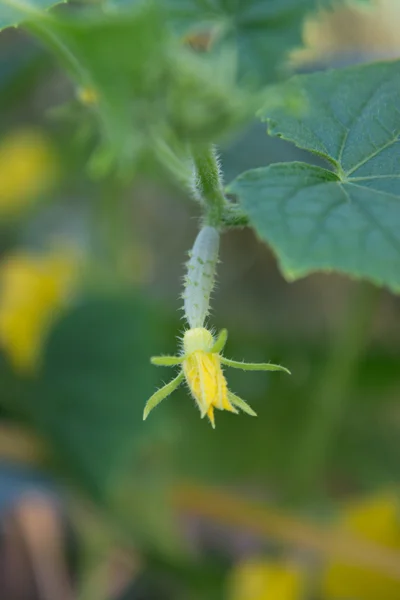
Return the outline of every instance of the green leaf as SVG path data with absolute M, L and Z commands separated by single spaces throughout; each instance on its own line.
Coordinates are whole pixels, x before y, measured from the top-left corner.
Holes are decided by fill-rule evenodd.
M 121 477 L 132 469 L 134 454 L 143 434 L 142 412 L 145 402 L 153 388 L 153 370 L 149 361 L 149 322 L 145 310 L 139 301 L 125 296 L 89 299 L 71 311 L 56 324 L 46 345 L 43 366 L 38 376 L 35 396 L 30 398 L 33 424 L 50 443 L 55 456 L 77 483 L 88 491 L 100 497 L 109 494 Z M 151 423 L 147 431 L 147 437 L 151 429 Z
M 41 17 L 44 11 L 57 4 L 66 2 L 68 0 L 0 0 L 0 30 L 12 26 L 16 26 L 28 19 Z
M 261 238 L 270 244 L 277 256 L 284 275 L 291 281 L 314 271 L 337 271 L 387 286 L 397 293 L 400 288 L 400 61 L 395 61 L 297 77 L 282 86 L 291 95 L 295 84 L 309 107 L 302 117 L 296 116 L 289 110 L 275 108 L 261 114 L 262 118 L 268 120 L 270 133 L 294 142 L 298 146 L 325 158 L 334 168 L 335 172 L 301 163 L 278 164 L 244 173 L 229 186 L 229 190 L 238 195 L 241 205 Z
M 79 9 L 73 16 L 62 18 L 49 17 L 30 23 L 30 27 L 59 57 L 79 87 L 94 92 L 93 110 L 101 123 L 102 145 L 92 162 L 93 168 L 101 174 L 112 165 L 118 164 L 124 173 L 132 174 L 132 167 L 145 151 L 151 151 L 160 139 L 167 140 L 167 145 L 180 147 L 190 143 L 202 143 L 217 139 L 240 123 L 255 110 L 255 100 L 235 87 L 234 77 L 230 79 L 226 61 L 222 59 L 216 62 L 207 57 L 199 57 L 181 46 L 171 36 L 161 11 L 151 3 L 134 5 L 133 10 L 107 14 Z
M 290 51 L 302 44 L 302 31 L 304 19 L 319 9 L 333 5 L 335 0 L 246 0 L 239 2 L 235 0 L 167 0 L 162 3 L 168 6 L 172 18 L 181 34 L 188 34 L 198 31 L 210 31 L 217 37 L 217 45 L 231 47 L 237 54 L 239 77 L 258 83 L 270 82 L 283 74 Z

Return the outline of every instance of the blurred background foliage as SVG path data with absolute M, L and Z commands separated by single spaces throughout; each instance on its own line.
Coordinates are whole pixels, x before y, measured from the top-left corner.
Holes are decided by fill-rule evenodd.
M 8 29 L 0 34 L 0 339 L 1 346 L 0 501 L 4 533 L 0 546 L 0 591 L 5 599 L 213 600 L 398 600 L 400 596 L 400 520 L 398 491 L 400 462 L 399 360 L 400 356 L 400 303 L 393 294 L 335 275 L 315 275 L 289 285 L 279 274 L 272 254 L 247 228 L 224 234 L 212 319 L 213 325 L 230 329 L 227 354 L 249 360 L 280 362 L 290 368 L 293 377 L 229 373 L 229 383 L 257 410 L 258 420 L 222 413 L 215 432 L 200 419 L 184 389 L 178 392 L 143 424 L 143 404 L 166 375 L 149 364 L 152 353 L 174 353 L 183 326 L 178 309 L 183 263 L 196 234 L 198 209 L 174 183 L 165 166 L 166 139 L 176 149 L 175 170 L 187 184 L 182 142 L 222 136 L 220 151 L 226 182 L 245 169 L 275 162 L 302 159 L 305 153 L 265 134 L 265 126 L 255 123 L 243 127 L 258 91 L 245 98 L 246 113 L 237 110 L 234 78 L 225 73 L 223 60 L 215 72 L 204 56 L 211 40 L 204 26 L 185 37 L 186 49 L 176 46 L 164 57 L 162 40 L 153 20 L 150 38 L 137 23 L 137 38 L 126 41 L 114 2 L 100 36 L 90 39 L 70 24 L 59 24 L 65 44 L 81 48 L 93 81 L 70 79 L 47 50 L 24 30 Z M 308 18 L 303 29 L 303 46 L 291 55 L 291 70 L 307 71 L 400 55 L 398 0 L 374 0 L 371 7 L 340 8 Z M 113 115 L 98 107 L 98 88 L 106 98 L 123 97 L 125 101 Z M 117 73 L 106 55 L 113 44 L 129 48 Z M 127 71 L 139 81 L 142 89 L 125 91 Z M 159 71 L 149 73 L 143 58 L 155 53 Z M 98 138 L 97 119 L 104 137 L 111 133 L 112 144 L 105 147 Z M 134 160 L 133 184 L 125 177 Z M 211 78 L 220 78 L 220 87 L 206 86 Z M 155 105 L 147 106 L 140 93 L 152 97 Z M 138 99 L 134 112 L 129 102 L 132 93 Z M 188 79 L 181 73 L 195 73 L 187 90 Z M 133 127 L 137 135 L 126 137 L 126 129 Z

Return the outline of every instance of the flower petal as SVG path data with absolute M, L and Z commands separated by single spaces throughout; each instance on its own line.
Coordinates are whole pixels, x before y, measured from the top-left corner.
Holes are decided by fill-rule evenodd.
M 214 408 L 211 404 L 207 412 L 207 415 L 209 419 L 213 429 L 215 429 L 214 409 Z

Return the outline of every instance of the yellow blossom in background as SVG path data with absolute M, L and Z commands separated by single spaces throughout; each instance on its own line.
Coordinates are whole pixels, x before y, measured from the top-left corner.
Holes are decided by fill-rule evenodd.
M 53 184 L 57 176 L 58 166 L 53 147 L 47 136 L 40 130 L 25 128 L 8 133 L 0 139 L 0 219 L 14 216 L 27 207 L 37 198 Z
M 359 539 L 375 543 L 387 548 L 400 550 L 400 507 L 398 495 L 394 492 L 390 492 L 349 505 L 344 512 L 339 526 L 344 532 L 356 535 Z M 335 561 L 329 564 L 323 576 L 322 587 L 322 595 L 325 600 L 395 600 L 400 599 L 400 582 L 376 571 Z
M 79 101 L 83 104 L 87 106 L 93 106 L 98 104 L 99 97 L 97 91 L 91 87 L 87 86 L 78 88 L 77 93 L 77 97 Z
M 242 563 L 235 567 L 230 579 L 227 600 L 302 600 L 305 596 L 307 585 L 307 576 L 304 570 L 292 563 L 281 561 L 260 560 L 250 560 Z
M 0 345 L 16 368 L 23 371 L 32 371 L 37 367 L 43 340 L 53 319 L 67 302 L 70 296 L 77 272 L 77 258 L 67 254 L 30 255 L 22 252 L 5 258 L 0 266 Z

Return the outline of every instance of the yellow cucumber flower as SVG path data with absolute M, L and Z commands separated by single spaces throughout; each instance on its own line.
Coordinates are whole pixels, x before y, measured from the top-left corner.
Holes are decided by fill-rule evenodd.
M 400 550 L 400 507 L 398 489 L 389 489 L 374 496 L 365 498 L 350 504 L 342 511 L 339 527 L 346 533 L 350 533 L 357 536 L 360 541 L 364 540 L 380 546 L 384 549 Z M 323 597 L 327 600 L 341 600 L 345 598 L 351 598 L 355 600 L 398 600 L 400 596 L 400 581 L 394 577 L 370 568 L 349 564 L 344 560 L 331 560 L 325 568 L 322 579 L 322 589 Z
M 9 133 L 0 140 L 0 218 L 12 218 L 31 206 L 33 200 L 38 199 L 42 193 L 52 186 L 58 175 L 58 165 L 53 146 L 50 141 L 42 131 L 33 129 L 24 128 Z
M 83 86 L 77 89 L 77 97 L 80 102 L 86 106 L 93 106 L 97 105 L 99 101 L 99 97 L 98 93 L 94 87 L 87 86 Z
M 227 330 L 222 330 L 216 340 L 214 338 L 210 331 L 203 327 L 197 327 L 186 330 L 183 339 L 183 353 L 179 356 L 163 356 L 151 358 L 152 364 L 160 366 L 180 366 L 180 371 L 177 377 L 153 394 L 147 402 L 144 411 L 143 419 L 146 419 L 151 410 L 174 391 L 185 379 L 191 393 L 199 407 L 202 419 L 207 415 L 213 428 L 215 428 L 214 409 L 225 410 L 235 413 L 240 409 L 249 415 L 256 416 L 256 414 L 245 401 L 228 390 L 227 383 L 222 369 L 222 365 L 245 370 L 274 371 L 282 371 L 290 373 L 287 369 L 281 366 L 268 363 L 247 363 L 228 359 L 221 355 L 227 339 Z
M 306 597 L 308 582 L 307 572 L 298 565 L 289 561 L 258 558 L 253 558 L 245 561 L 237 565 L 234 569 L 229 580 L 228 596 L 229 600 L 301 600 Z
M 34 256 L 24 252 L 20 252 L 8 256 L 0 265 L 0 346 L 6 353 L 17 370 L 28 372 L 34 371 L 37 367 L 44 338 L 52 321 L 67 303 L 74 285 L 77 273 L 77 263 L 76 256 L 62 252 Z
M 246 370 L 284 371 L 290 373 L 286 368 L 268 363 L 257 364 L 234 361 L 226 358 L 221 354 L 227 339 L 227 330 L 222 330 L 217 339 L 203 326 L 209 313 L 209 305 L 215 279 L 215 273 L 218 257 L 220 232 L 214 227 L 205 224 L 199 232 L 189 256 L 183 296 L 185 317 L 190 327 L 183 335 L 183 350 L 181 356 L 161 356 L 151 358 L 152 364 L 162 366 L 180 366 L 180 371 L 177 377 L 153 394 L 146 403 L 143 416 L 144 421 L 152 409 L 173 392 L 185 379 L 190 391 L 200 410 L 202 419 L 207 415 L 213 428 L 215 427 L 214 409 L 238 413 L 238 408 L 252 416 L 257 415 L 246 402 L 228 390 L 227 384 L 221 365 Z

